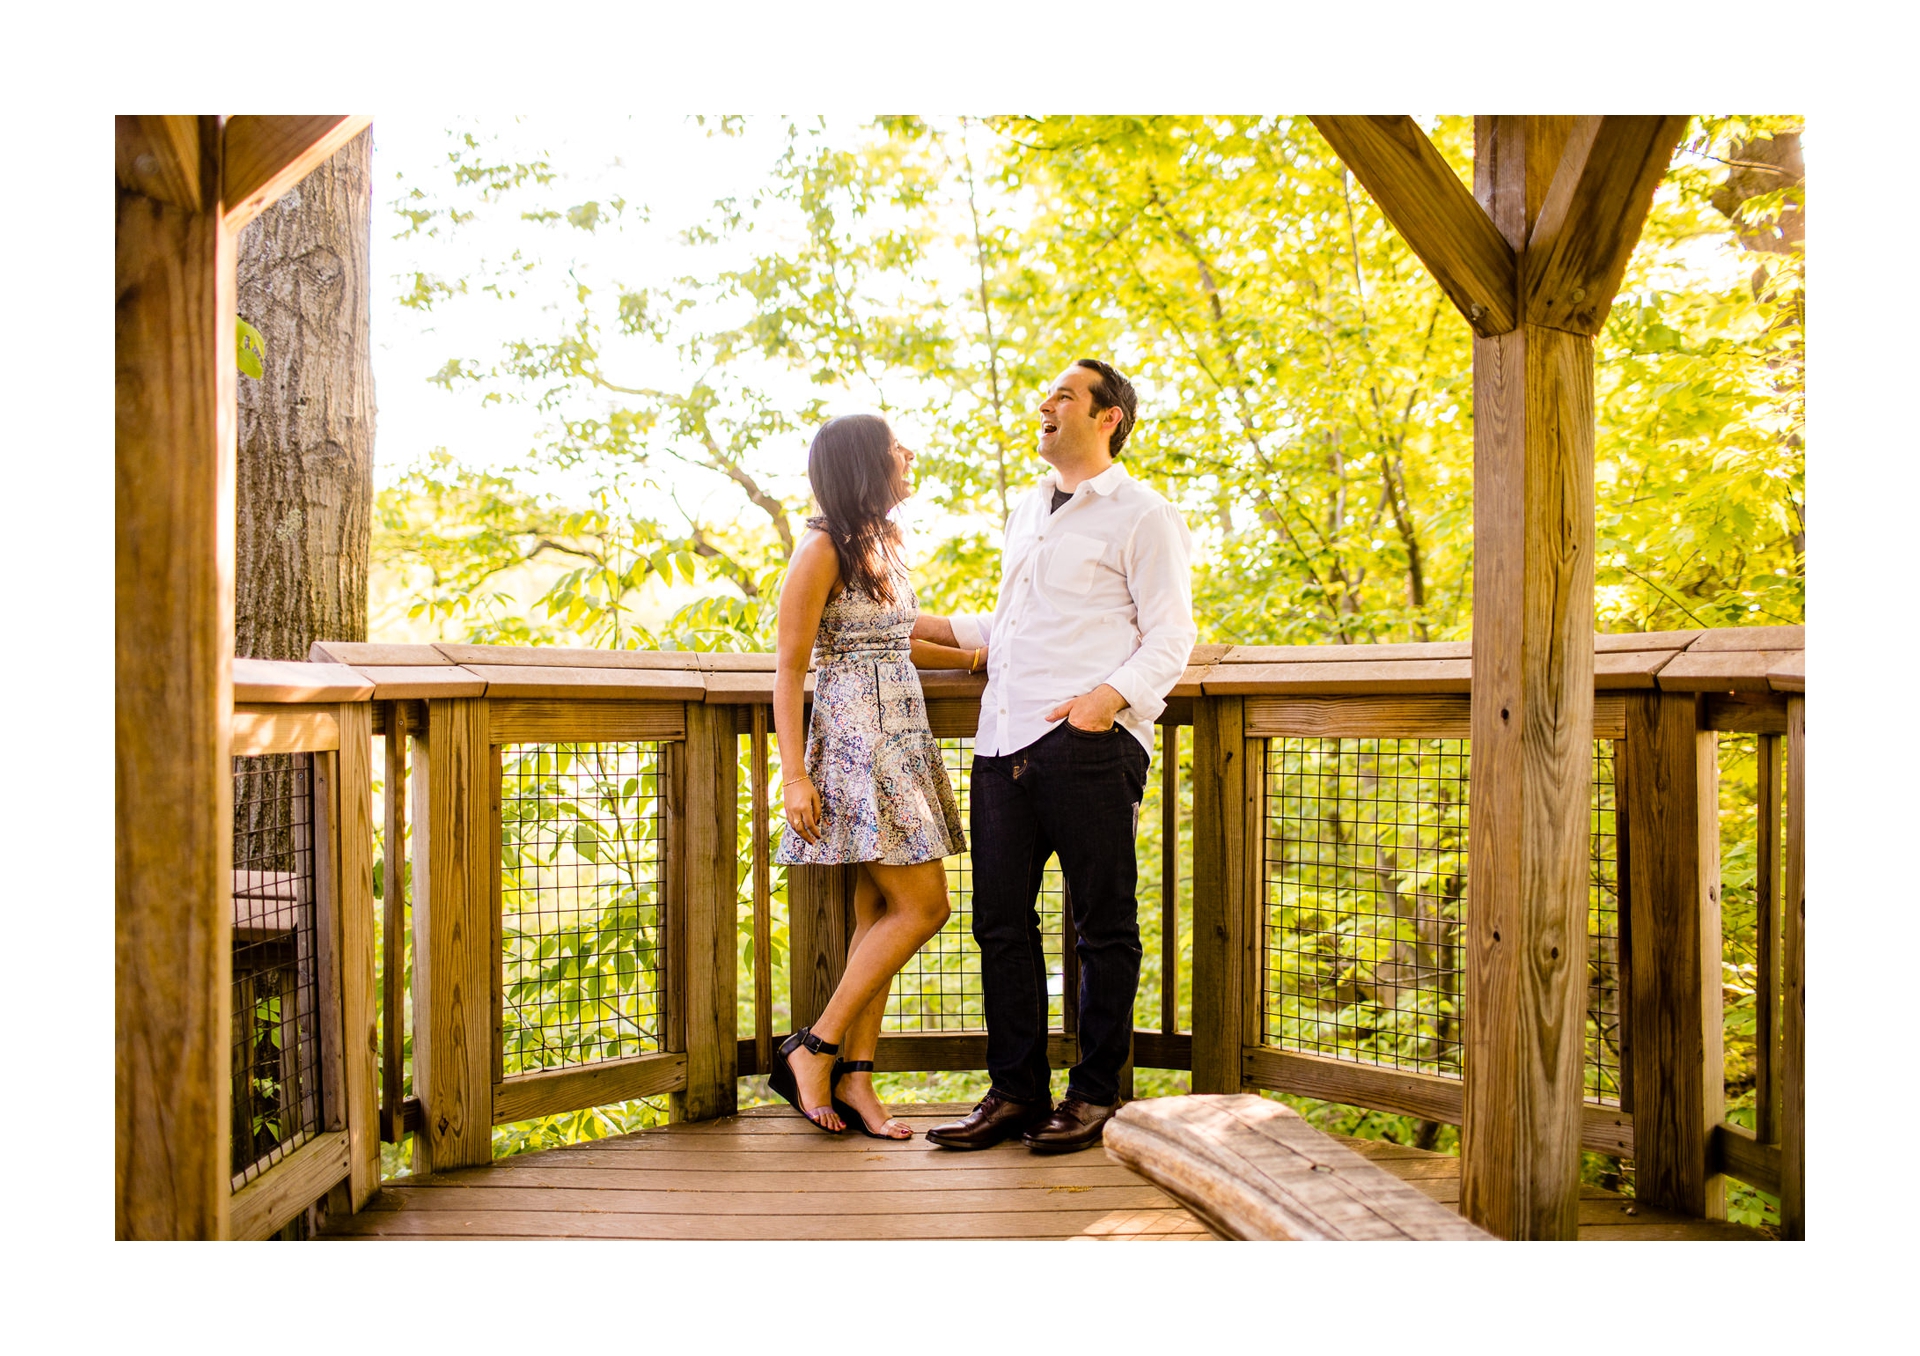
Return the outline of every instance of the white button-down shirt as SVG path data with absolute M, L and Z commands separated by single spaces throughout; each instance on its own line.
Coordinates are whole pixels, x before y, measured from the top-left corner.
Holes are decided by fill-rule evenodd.
M 1192 613 L 1189 532 L 1174 506 L 1116 465 L 1079 485 L 1068 502 L 1051 512 L 1058 472 L 1052 472 L 1012 510 L 1004 533 L 1002 587 L 993 613 L 950 618 L 961 648 L 990 647 L 975 752 L 988 755 L 1008 754 L 1026 747 L 1054 728 L 1045 715 L 1063 702 L 1108 683 L 1128 701 L 1116 720 L 1152 753 L 1154 723 L 1165 708 L 1165 698 L 1187 665 L 1197 633 Z

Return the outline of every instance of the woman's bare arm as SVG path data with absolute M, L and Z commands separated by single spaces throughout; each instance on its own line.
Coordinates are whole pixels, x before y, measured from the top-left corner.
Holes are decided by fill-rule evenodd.
M 783 793 L 788 824 L 810 844 L 818 840 L 821 808 L 817 791 L 805 774 L 804 682 L 823 611 L 839 581 L 838 561 L 830 540 L 822 532 L 805 532 L 791 560 L 778 605 L 773 717 L 784 786 Z

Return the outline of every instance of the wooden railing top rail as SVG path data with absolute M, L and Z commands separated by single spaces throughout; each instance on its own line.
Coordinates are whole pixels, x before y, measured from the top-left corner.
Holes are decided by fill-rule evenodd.
M 244 659 L 235 661 L 235 701 L 295 702 L 477 697 L 616 699 L 755 704 L 771 701 L 774 659 L 770 654 L 668 652 L 450 644 L 403 645 L 318 642 L 307 664 Z M 1199 646 L 1171 696 L 1427 694 L 1466 693 L 1471 685 L 1471 643 L 1438 642 L 1426 644 L 1327 646 Z M 1757 694 L 1805 692 L 1804 627 L 1788 626 L 1600 635 L 1595 638 L 1595 689 L 1601 691 L 1654 690 Z M 983 675 L 931 670 L 921 675 L 926 695 L 936 698 L 976 697 L 984 688 Z

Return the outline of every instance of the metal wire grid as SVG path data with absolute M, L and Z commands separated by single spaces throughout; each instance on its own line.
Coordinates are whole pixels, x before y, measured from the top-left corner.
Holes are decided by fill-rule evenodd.
M 1589 981 L 1584 1072 L 1585 1100 L 1611 1106 L 1620 1105 L 1622 1085 L 1621 985 L 1622 981 L 1615 742 L 1597 739 L 1593 744 L 1590 844 L 1588 965 Z
M 297 753 L 233 757 L 233 890 L 231 1081 L 231 1169 L 235 1189 L 258 1176 L 324 1123 L 320 1069 L 312 755 Z
M 1267 769 L 1263 1038 L 1270 1045 L 1394 1069 L 1457 1076 L 1461 1073 L 1470 747 L 1463 739 L 1271 739 Z M 1590 837 L 1589 994 L 1585 1083 L 1589 1100 L 1619 1103 L 1621 1058 L 1618 851 L 1612 745 L 1595 743 Z
M 964 1032 L 985 1030 L 979 953 L 971 932 L 971 884 L 970 853 L 960 853 L 946 860 L 952 915 L 939 933 L 929 940 L 896 976 L 882 1029 L 899 1032 Z M 1050 1029 L 1060 1030 L 1063 1018 L 1063 975 L 1064 887 L 1057 861 L 1047 866 L 1037 906 L 1048 970 L 1048 1014 Z M 940 739 L 943 758 L 965 818 L 968 807 L 973 740 L 969 738 Z
M 1271 1045 L 1396 1069 L 1455 1074 L 1461 1070 L 1468 759 L 1465 740 L 1275 738 L 1270 743 L 1266 780 L 1267 845 L 1263 1037 Z
M 507 1075 L 618 1059 L 662 1048 L 664 839 L 660 744 L 627 742 L 514 745 L 502 747 L 501 850 L 503 1072 Z

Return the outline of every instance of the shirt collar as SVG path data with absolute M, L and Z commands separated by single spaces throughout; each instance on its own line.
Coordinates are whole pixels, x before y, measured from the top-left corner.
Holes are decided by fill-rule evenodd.
M 1111 495 L 1124 482 L 1131 478 L 1122 463 L 1116 462 L 1098 475 L 1082 483 L 1101 496 Z M 1043 482 L 1043 487 L 1050 494 L 1060 489 L 1058 470 L 1050 467 Z

